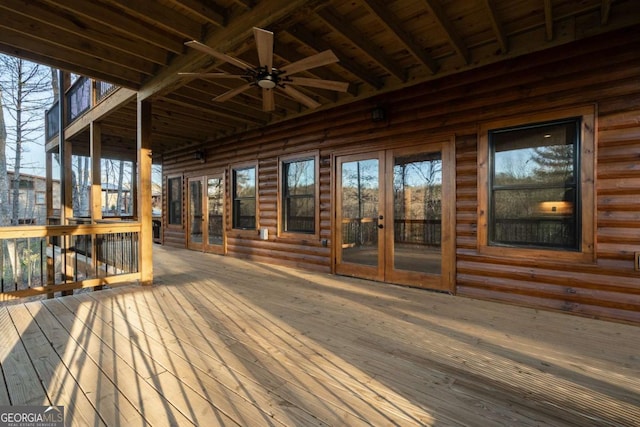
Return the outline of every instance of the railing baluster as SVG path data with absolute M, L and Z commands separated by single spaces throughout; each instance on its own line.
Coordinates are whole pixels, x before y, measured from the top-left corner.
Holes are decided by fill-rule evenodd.
M 4 262 L 5 264 L 4 257 L 4 252 L 5 240 L 0 241 L 0 287 L 2 292 L 4 293 L 4 281 L 5 283 L 4 276 Z
M 13 248 L 14 255 L 12 268 L 13 272 L 13 278 L 15 290 L 17 291 L 18 285 L 18 272 L 17 263 L 18 265 L 17 259 L 18 261 L 17 252 L 17 239 L 14 238 L 13 241 L 14 241 Z

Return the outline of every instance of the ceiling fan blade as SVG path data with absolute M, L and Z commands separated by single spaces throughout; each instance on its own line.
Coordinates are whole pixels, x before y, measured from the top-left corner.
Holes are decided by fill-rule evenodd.
M 290 75 L 317 67 L 334 63 L 339 61 L 336 55 L 331 50 L 327 50 L 284 66 L 279 69 L 281 73 Z
M 217 102 L 223 102 L 230 99 L 235 96 L 247 90 L 252 87 L 252 83 L 247 83 L 222 94 L 212 99 Z
M 217 51 L 206 45 L 197 41 L 193 40 L 191 41 L 185 42 L 185 45 L 200 51 L 208 54 L 218 59 L 233 65 L 239 68 L 246 69 L 252 69 L 256 67 L 246 62 L 241 60 Z
M 273 89 L 265 88 L 262 89 L 263 110 L 267 112 L 272 111 L 275 109 L 275 104 L 274 93 Z
M 314 109 L 322 105 L 311 98 L 299 91 L 295 89 L 290 85 L 286 85 L 281 88 L 284 92 L 294 99 L 311 109 Z
M 329 80 L 324 80 L 312 78 L 296 77 L 291 77 L 289 83 L 295 85 L 311 87 L 330 90 L 334 91 L 345 92 L 348 90 L 349 84 L 348 82 L 333 81 Z
M 268 31 L 258 28 L 254 27 L 253 29 L 256 46 L 258 53 L 260 65 L 261 67 L 265 67 L 270 74 L 273 62 L 273 54 L 274 36 L 273 32 Z
M 244 75 L 237 75 L 225 73 L 212 73 L 204 72 L 200 73 L 196 72 L 179 72 L 178 75 L 187 77 L 202 78 L 211 78 L 234 79 L 243 79 Z

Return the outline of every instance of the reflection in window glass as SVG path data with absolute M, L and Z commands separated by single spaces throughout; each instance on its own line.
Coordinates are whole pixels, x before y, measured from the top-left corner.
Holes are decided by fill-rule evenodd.
M 441 269 L 442 193 L 442 157 L 440 152 L 433 153 L 421 153 L 394 158 L 393 181 L 394 211 L 394 269 L 418 271 L 426 273 L 439 274 Z
M 233 228 L 240 229 L 256 229 L 256 167 L 250 167 L 246 168 L 233 170 Z
M 177 177 L 168 179 L 168 220 L 169 224 L 176 225 L 182 225 L 182 181 L 181 177 Z
M 342 213 L 343 217 L 360 219 L 378 216 L 379 197 L 378 184 L 378 159 L 369 159 L 342 164 L 342 184 L 343 198 Z
M 223 179 L 219 178 L 209 178 L 207 182 L 208 236 L 210 246 L 211 245 L 223 245 L 224 218 L 224 194 Z
M 315 233 L 315 163 L 314 159 L 306 159 L 287 162 L 283 162 L 283 200 L 282 217 L 283 228 L 285 232 Z
M 379 169 L 378 158 L 343 163 L 341 170 L 341 196 L 342 261 L 352 263 L 374 266 L 378 265 L 378 213 L 380 196 L 379 187 Z
M 490 131 L 491 157 L 490 219 L 489 237 L 492 244 L 577 250 L 579 241 L 577 208 L 579 187 L 576 177 L 579 169 L 577 156 L 579 119 L 518 128 Z

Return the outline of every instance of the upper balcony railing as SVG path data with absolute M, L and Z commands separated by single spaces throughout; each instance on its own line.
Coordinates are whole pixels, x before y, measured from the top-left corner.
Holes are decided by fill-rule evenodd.
M 65 101 L 66 105 L 65 118 L 65 125 L 71 124 L 89 110 L 95 106 L 112 93 L 116 91 L 119 87 L 113 84 L 105 82 L 90 79 L 86 77 L 80 77 L 74 83 L 65 93 Z M 59 120 L 60 116 L 59 107 L 59 103 L 57 100 L 48 111 L 45 112 L 45 128 L 46 140 L 49 141 L 58 135 L 60 129 Z

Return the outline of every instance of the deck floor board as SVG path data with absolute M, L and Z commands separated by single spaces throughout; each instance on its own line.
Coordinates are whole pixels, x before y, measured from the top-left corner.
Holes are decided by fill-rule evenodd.
M 173 425 L 306 426 L 328 425 L 543 426 L 640 426 L 640 327 L 457 297 L 422 290 L 278 267 L 189 251 L 154 247 L 154 287 L 127 286 L 0 308 L 0 404 L 52 404 L 66 406 L 67 425 Z

